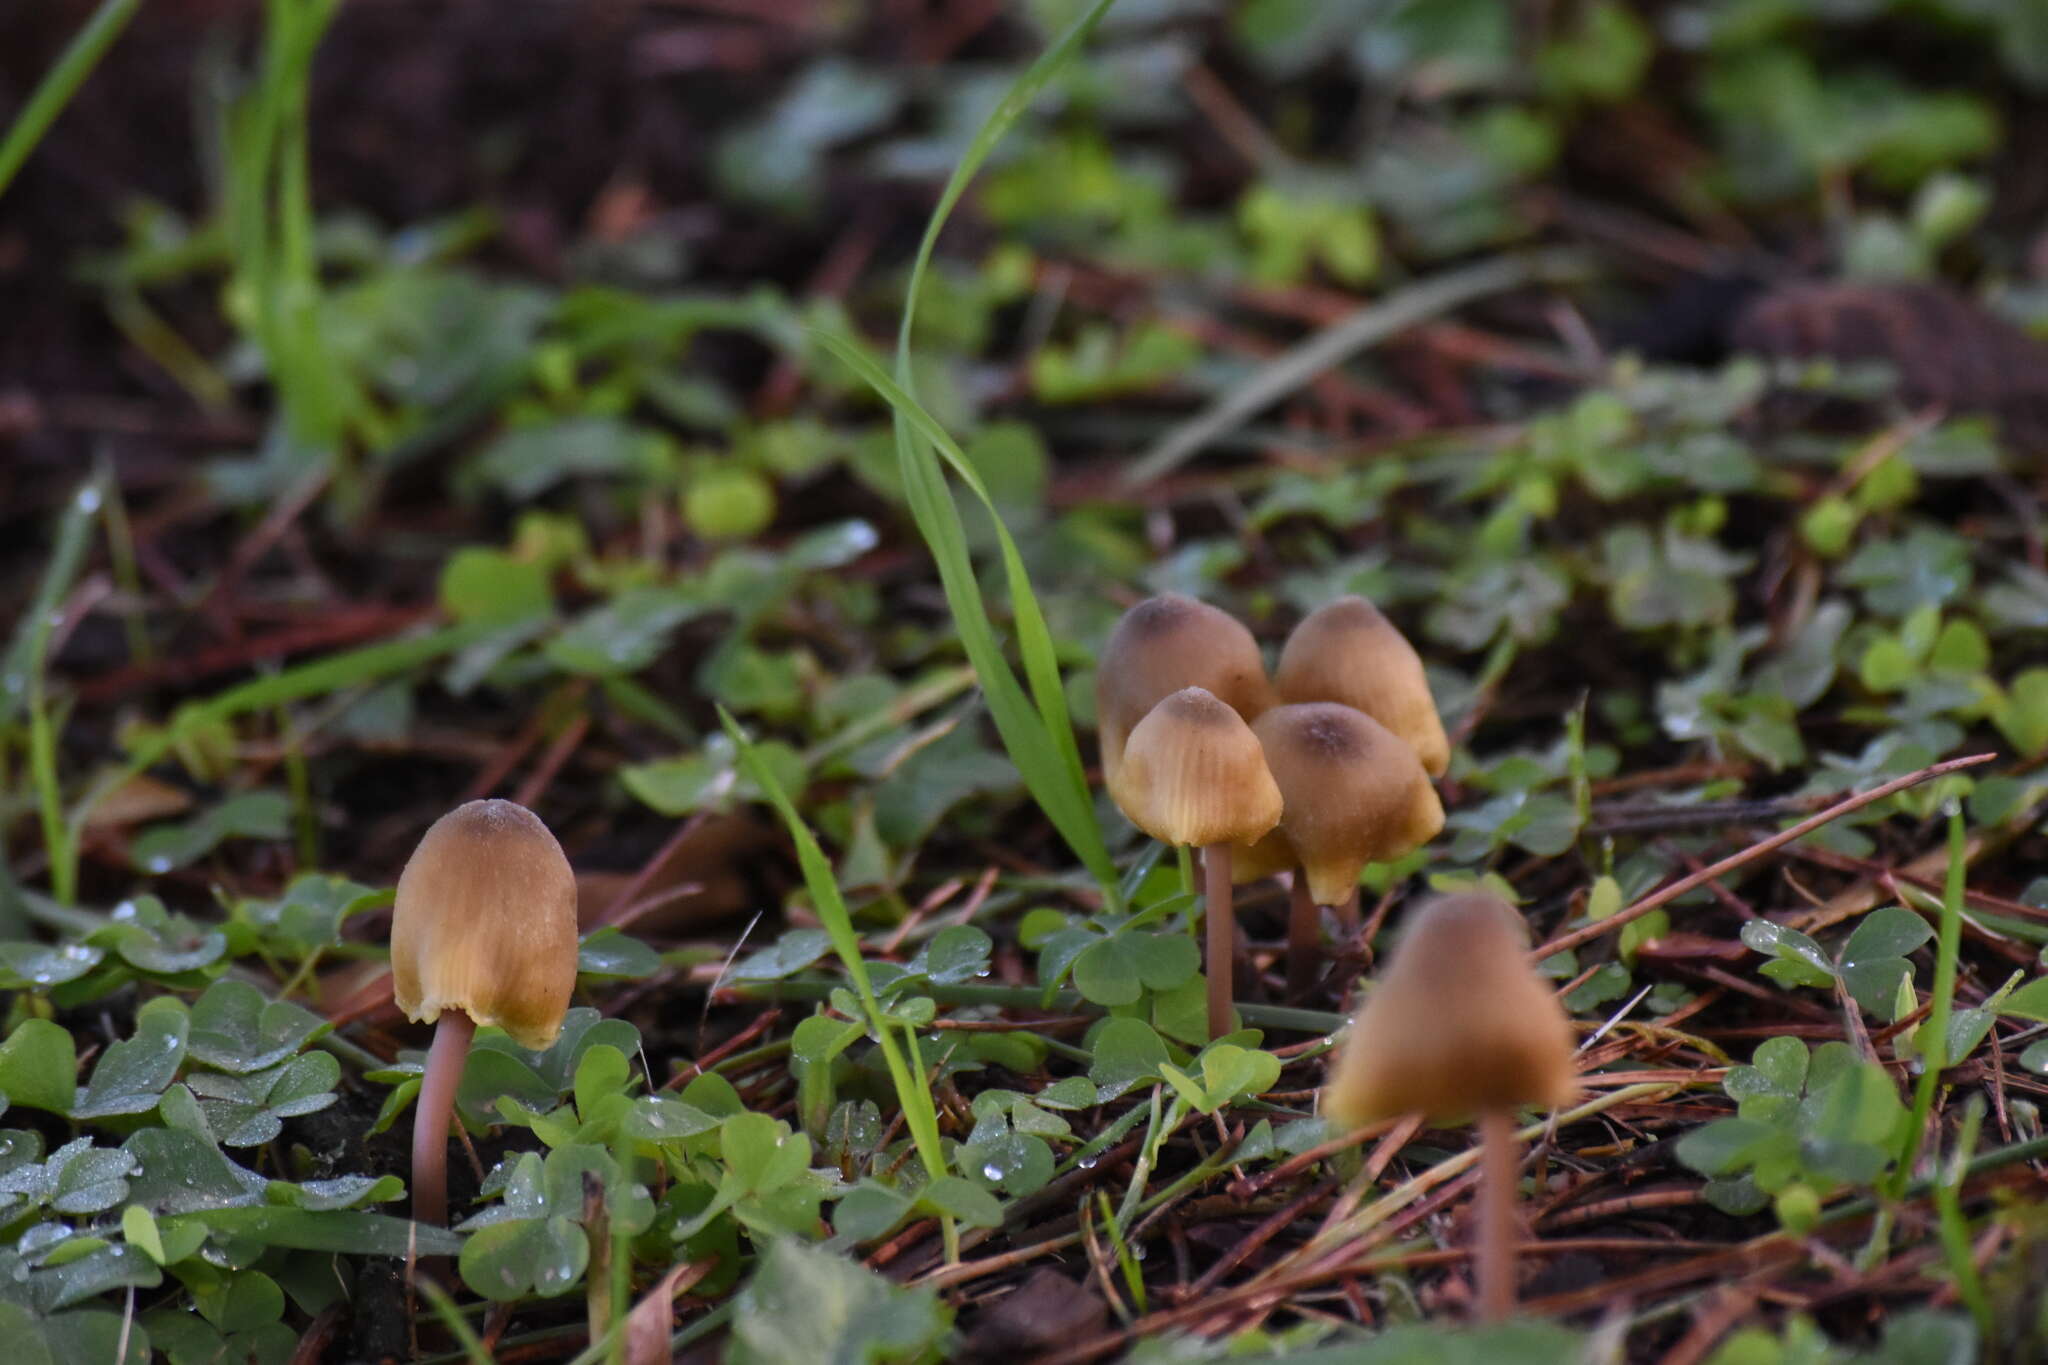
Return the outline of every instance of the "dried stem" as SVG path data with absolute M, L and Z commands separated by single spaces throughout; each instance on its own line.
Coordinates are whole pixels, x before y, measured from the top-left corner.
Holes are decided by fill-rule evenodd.
M 1855 795 L 1711 865 L 1653 891 L 1617 913 L 1553 939 L 1532 950 L 1532 958 L 1537 961 L 1602 936 L 1679 897 L 1848 814 L 1925 781 L 1993 760 L 1998 754 L 1984 753 L 1944 761 L 1905 775 Z

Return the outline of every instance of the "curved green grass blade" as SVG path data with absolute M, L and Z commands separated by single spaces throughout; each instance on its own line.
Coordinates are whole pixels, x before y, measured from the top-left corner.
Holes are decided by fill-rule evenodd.
M 1001 555 L 1017 621 L 1020 647 L 1037 704 L 1026 698 L 1004 656 L 981 595 L 958 515 L 941 470 L 928 451 L 903 466 L 912 511 L 933 555 L 966 652 L 976 672 L 1004 744 L 1029 789 L 1065 841 L 1098 881 L 1113 887 L 1116 876 L 1099 829 L 1067 711 L 1054 648 L 1016 545 L 1001 521 L 992 498 L 960 447 L 934 418 L 853 341 L 821 331 L 817 339 L 892 406 L 899 422 L 934 447 L 995 519 Z
M 1073 59 L 1115 0 L 1097 0 L 1023 73 L 981 127 L 946 184 L 923 235 L 910 275 L 898 336 L 895 386 L 888 386 L 878 366 L 836 344 L 831 348 L 852 364 L 894 408 L 898 458 L 913 516 L 933 555 L 961 640 L 976 670 L 1003 743 L 1035 799 L 1114 905 L 1116 876 L 1098 825 L 1065 700 L 1056 648 L 1017 549 L 985 489 L 957 447 L 916 403 L 909 363 L 917 302 L 935 244 L 955 204 L 994 148 L 1050 80 Z M 966 538 L 934 446 L 994 517 L 1028 695 L 1003 655 L 966 546 Z
M 52 69 L 46 75 L 0 141 L 0 195 L 6 189 L 44 135 L 140 7 L 141 0 L 104 0 L 88 22 L 74 37 Z
M 934 1102 L 921 1074 L 912 1072 L 897 1047 L 893 1031 L 899 1024 L 884 1013 L 875 995 L 861 953 L 859 939 L 829 861 L 816 838 L 769 767 L 761 761 L 747 734 L 721 705 L 718 714 L 743 769 L 778 812 L 796 848 L 799 866 L 816 914 L 846 970 L 889 1071 L 919 1156 L 931 1180 L 945 1175 L 946 1167 Z

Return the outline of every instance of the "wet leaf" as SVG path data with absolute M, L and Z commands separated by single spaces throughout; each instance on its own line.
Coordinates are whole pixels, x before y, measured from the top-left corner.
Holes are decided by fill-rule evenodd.
M 193 1058 L 224 1071 L 243 1073 L 270 1067 L 292 1055 L 332 1027 L 324 1019 L 289 1001 L 268 1000 L 252 986 L 239 981 L 224 980 L 213 983 L 193 1006 L 188 1047 Z
M 867 1365 L 871 1362 L 918 1359 L 935 1350 L 950 1328 L 952 1315 L 933 1290 L 900 1288 L 857 1263 L 827 1250 L 784 1239 L 773 1242 L 734 1303 L 732 1361 L 737 1365 L 771 1365 L 800 1360 L 826 1365 Z

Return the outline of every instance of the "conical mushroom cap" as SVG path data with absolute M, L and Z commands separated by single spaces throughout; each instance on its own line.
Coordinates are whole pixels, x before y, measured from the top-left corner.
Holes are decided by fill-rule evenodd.
M 1311 895 L 1318 904 L 1338 904 L 1349 897 L 1365 864 L 1399 858 L 1436 835 L 1445 823 L 1441 802 L 1413 751 L 1383 725 L 1350 707 L 1331 702 L 1275 706 L 1252 726 L 1285 804 L 1280 829 L 1307 874 Z
M 1258 840 L 1280 821 L 1283 803 L 1254 733 L 1235 710 L 1201 688 L 1191 687 L 1172 693 L 1157 704 L 1130 733 L 1123 759 L 1109 785 L 1112 797 L 1134 824 L 1163 843 L 1201 847 Z
M 1354 595 L 1337 598 L 1304 618 L 1290 635 L 1283 648 L 1274 683 L 1282 703 L 1337 702 L 1366 713 L 1407 742 L 1432 778 L 1441 776 L 1448 766 L 1449 744 L 1417 653 L 1398 629 L 1369 601 Z
M 575 985 L 578 953 L 577 895 L 573 872 L 557 841 L 537 815 L 505 799 L 468 802 L 440 818 L 428 830 L 403 869 L 397 885 L 390 943 L 395 1001 L 410 1020 L 432 1023 L 446 1009 L 460 1009 L 477 1024 L 501 1026 L 519 1045 L 539 1051 L 557 1038 Z
M 1099 738 L 1105 780 L 1112 782 L 1132 731 L 1165 696 L 1187 687 L 1200 687 L 1235 710 L 1247 724 L 1273 703 L 1272 690 L 1255 640 L 1242 624 L 1220 609 L 1179 594 L 1165 594 L 1137 603 L 1122 616 L 1108 638 L 1098 661 L 1096 687 Z
M 1443 896 L 1419 909 L 1350 1029 L 1325 1091 L 1322 1108 L 1330 1123 L 1343 1129 L 1402 1114 L 1419 1113 L 1440 1121 L 1530 1105 L 1561 1107 L 1574 1096 L 1573 1037 L 1568 1018 L 1552 990 L 1528 961 L 1526 926 L 1512 906 L 1487 892 L 1469 892 Z

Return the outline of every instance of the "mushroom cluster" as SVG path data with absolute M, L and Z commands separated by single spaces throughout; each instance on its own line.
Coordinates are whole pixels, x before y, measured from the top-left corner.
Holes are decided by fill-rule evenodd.
M 1111 798 L 1134 824 L 1162 843 L 1201 850 L 1206 922 L 1209 1032 L 1213 1038 L 1230 1031 L 1235 940 L 1231 886 L 1289 870 L 1295 873 L 1289 924 L 1288 979 L 1296 993 L 1309 986 L 1320 944 L 1320 907 L 1328 906 L 1355 928 L 1359 877 L 1366 864 L 1396 859 L 1436 835 L 1445 818 L 1431 779 L 1445 771 L 1450 748 L 1415 650 L 1372 604 L 1356 596 L 1341 597 L 1305 617 L 1289 638 L 1271 679 L 1248 629 L 1226 613 L 1188 597 L 1170 594 L 1144 600 L 1125 613 L 1110 635 L 1097 669 L 1097 704 L 1103 773 Z

